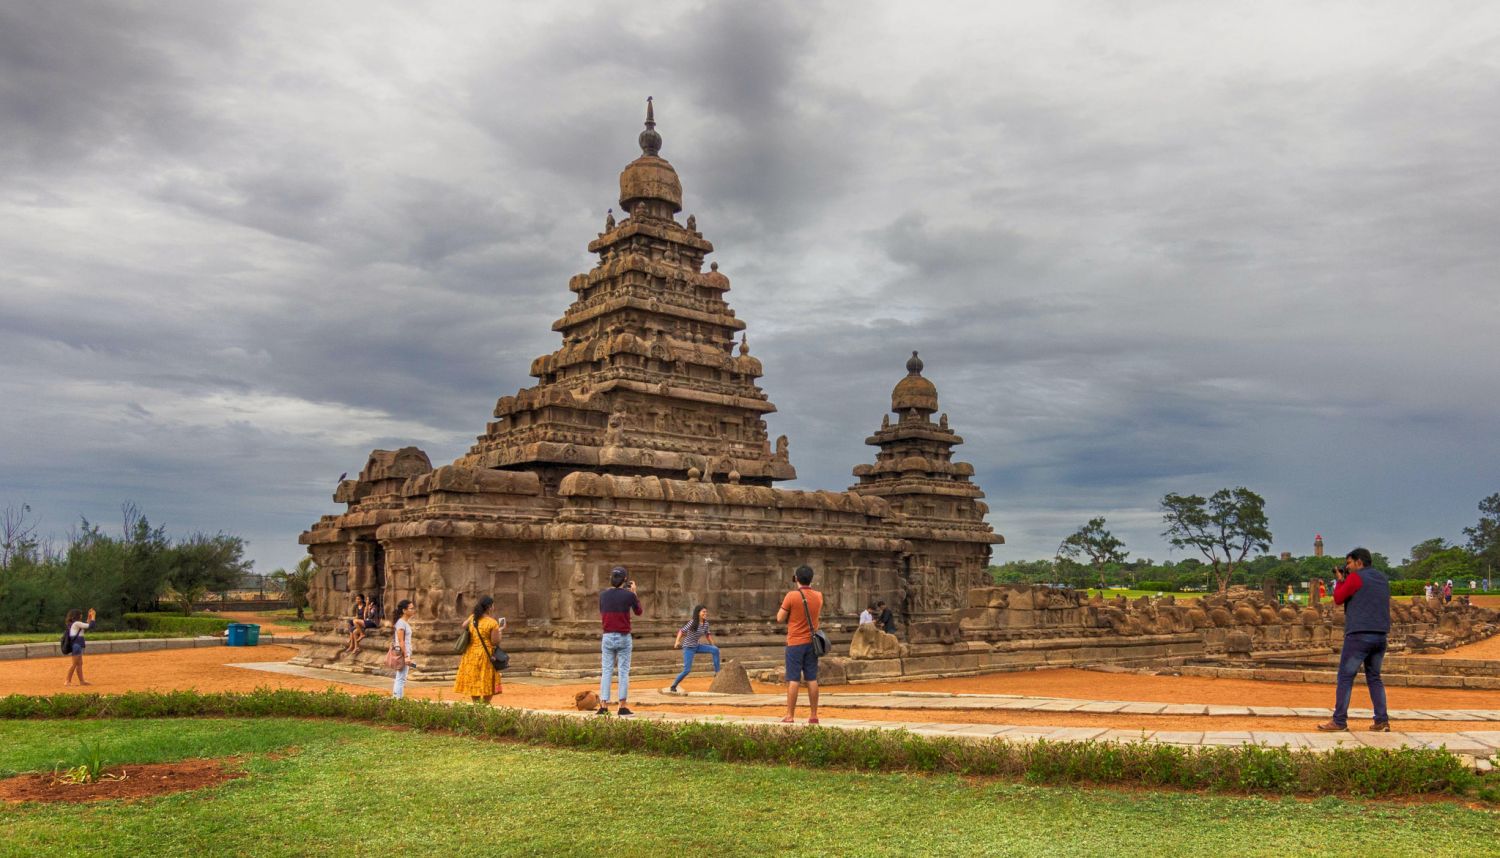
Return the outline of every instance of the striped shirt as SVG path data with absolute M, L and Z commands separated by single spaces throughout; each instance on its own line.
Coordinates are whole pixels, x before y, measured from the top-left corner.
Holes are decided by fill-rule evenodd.
M 697 646 L 710 635 L 709 625 L 706 621 L 701 627 L 692 622 L 679 629 L 682 636 L 682 644 L 684 648 Z

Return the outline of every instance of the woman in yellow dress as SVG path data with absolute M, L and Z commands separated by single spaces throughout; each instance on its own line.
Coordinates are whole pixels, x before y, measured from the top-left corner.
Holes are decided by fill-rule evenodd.
M 494 669 L 489 655 L 499 649 L 501 637 L 501 625 L 489 615 L 495 601 L 489 596 L 483 596 L 475 606 L 472 615 L 464 621 L 469 631 L 469 645 L 462 654 L 454 685 L 454 693 L 469 696 L 474 703 L 489 703 L 493 695 L 500 691 L 500 676 Z

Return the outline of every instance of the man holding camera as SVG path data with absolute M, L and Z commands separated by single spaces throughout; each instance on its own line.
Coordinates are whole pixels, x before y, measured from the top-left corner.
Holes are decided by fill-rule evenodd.
M 631 612 L 638 616 L 644 612 L 636 593 L 635 583 L 630 580 L 625 566 L 616 566 L 611 570 L 610 581 L 611 587 L 600 593 L 600 608 L 602 629 L 601 648 L 601 660 L 602 672 L 597 715 L 607 715 L 612 672 L 618 674 L 618 716 L 629 716 L 634 713 L 627 707 L 629 676 L 633 646 L 631 627 Z
M 1347 731 L 1347 716 L 1354 679 L 1362 664 L 1374 712 L 1372 731 L 1388 732 L 1390 727 L 1385 690 L 1381 676 L 1381 668 L 1387 645 L 1387 637 L 1390 627 L 1390 592 L 1388 580 L 1382 571 L 1373 567 L 1371 554 L 1366 548 L 1355 548 L 1347 554 L 1345 564 L 1334 569 L 1337 580 L 1333 597 L 1335 604 L 1345 606 L 1345 633 L 1337 676 L 1336 703 L 1331 720 L 1316 727 L 1322 731 Z
M 818 724 L 818 656 L 813 643 L 813 632 L 818 628 L 818 621 L 824 601 L 821 593 L 811 588 L 814 572 L 809 566 L 803 565 L 795 570 L 793 582 L 798 587 L 786 594 L 776 616 L 776 623 L 787 623 L 787 633 L 785 653 L 785 672 L 787 683 L 787 713 L 781 723 L 793 723 L 798 695 L 799 683 L 807 684 L 810 707 L 809 724 Z

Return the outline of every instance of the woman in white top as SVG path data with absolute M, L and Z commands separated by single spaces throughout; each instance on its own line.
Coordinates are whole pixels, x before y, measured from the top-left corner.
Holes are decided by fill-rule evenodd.
M 416 609 L 411 600 L 403 599 L 398 602 L 393 615 L 394 625 L 391 648 L 401 655 L 400 666 L 396 669 L 392 696 L 397 699 L 404 697 L 404 688 L 408 673 L 412 665 L 413 648 L 412 643 L 412 628 L 407 619 L 414 614 Z
M 84 678 L 82 666 L 86 631 L 95 625 L 96 611 L 91 608 L 87 613 L 87 620 L 83 620 L 83 613 L 77 609 L 70 610 L 66 618 L 67 634 L 69 641 L 69 654 L 71 658 L 71 665 L 64 685 L 72 685 L 76 673 L 79 685 L 91 685 Z

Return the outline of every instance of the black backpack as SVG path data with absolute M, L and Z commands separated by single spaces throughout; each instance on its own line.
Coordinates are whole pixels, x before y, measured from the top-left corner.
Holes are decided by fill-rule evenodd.
M 72 637 L 69 630 L 65 630 L 60 640 L 61 651 L 63 655 L 67 655 L 71 654 Z

